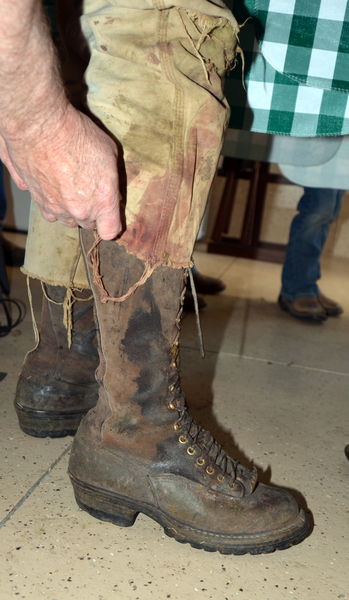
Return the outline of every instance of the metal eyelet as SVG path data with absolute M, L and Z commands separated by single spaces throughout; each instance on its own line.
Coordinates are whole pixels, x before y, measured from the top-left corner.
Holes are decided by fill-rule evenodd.
M 177 423 L 176 422 L 173 426 L 174 430 L 177 431 L 181 429 L 181 425 Z
M 186 438 L 184 437 L 186 436 L 181 435 L 178 439 L 181 444 L 185 444 L 188 443 L 189 440 Z
M 172 383 L 168 388 L 170 391 L 174 391 L 175 387 Z
M 199 457 L 196 462 L 197 465 L 199 466 L 203 466 L 205 463 L 205 459 L 203 457 Z
M 220 482 L 223 482 L 225 479 L 224 475 L 220 474 L 217 476 L 217 480 Z
M 171 364 L 171 367 L 176 368 L 177 366 L 176 362 L 174 360 Z
M 187 449 L 187 453 L 190 455 L 194 455 L 196 452 L 195 448 L 194 448 L 190 446 Z
M 177 409 L 176 408 L 176 407 L 171 401 L 168 405 L 168 409 L 173 410 Z
M 214 470 L 211 466 L 207 466 L 206 469 L 206 473 L 209 475 L 213 475 L 215 471 Z

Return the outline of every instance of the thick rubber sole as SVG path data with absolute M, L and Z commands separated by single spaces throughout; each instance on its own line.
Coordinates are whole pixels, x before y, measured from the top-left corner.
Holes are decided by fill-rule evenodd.
M 270 553 L 276 550 L 282 550 L 299 543 L 308 536 L 311 530 L 311 526 L 301 508 L 297 522 L 287 529 L 271 534 L 269 540 L 257 535 L 229 537 L 208 531 L 200 530 L 171 517 L 154 506 L 127 498 L 109 490 L 99 488 L 81 481 L 69 473 L 77 503 L 81 509 L 85 510 L 94 517 L 100 520 L 110 522 L 122 527 L 129 527 L 133 525 L 139 513 L 143 513 L 161 525 L 164 529 L 165 534 L 181 543 L 187 543 L 196 549 L 202 549 L 209 552 L 219 552 L 223 554 L 232 554 L 236 555 Z
M 327 317 L 331 317 L 334 318 L 339 317 L 342 313 L 343 315 L 343 310 L 339 311 L 335 309 L 326 308 L 324 305 L 323 307 L 326 312 Z
M 57 438 L 75 434 L 82 418 L 86 414 L 87 410 L 83 411 L 67 412 L 41 411 L 23 407 L 16 403 L 15 406 L 20 426 L 23 432 L 31 436 L 43 438 L 46 437 Z

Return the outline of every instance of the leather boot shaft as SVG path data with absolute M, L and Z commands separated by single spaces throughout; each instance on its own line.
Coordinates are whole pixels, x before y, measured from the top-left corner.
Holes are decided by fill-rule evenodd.
M 250 471 L 228 456 L 212 435 L 193 420 L 188 411 L 180 384 L 178 368 L 178 347 L 179 325 L 183 295 L 183 272 L 166 267 L 159 268 L 138 287 L 133 286 L 144 272 L 144 265 L 115 242 L 100 242 L 99 248 L 98 272 L 91 267 L 90 278 L 94 294 L 100 334 L 101 360 L 99 401 L 83 420 L 73 444 L 69 469 L 77 501 L 81 507 L 95 516 L 125 526 L 132 525 L 138 513 L 142 512 L 162 524 L 167 534 L 196 547 L 225 553 L 268 552 L 277 548 L 284 548 L 300 541 L 307 535 L 309 528 L 302 511 L 289 493 L 283 490 L 258 484 L 255 470 Z M 82 235 L 86 255 L 93 244 L 93 236 L 85 230 Z M 102 275 L 104 285 L 110 297 L 100 301 L 98 274 Z M 125 299 L 125 293 L 131 286 L 135 292 Z
M 184 269 L 173 270 L 165 267 L 157 269 L 155 273 L 126 300 L 122 302 L 112 302 L 102 303 L 96 294 L 95 305 L 101 341 L 101 363 L 107 366 L 100 369 L 100 379 L 101 385 L 98 407 L 89 416 L 90 422 L 96 420 L 96 431 L 101 432 L 103 443 L 131 447 L 136 454 L 154 453 L 154 441 L 164 436 L 164 425 L 173 421 L 173 415 L 169 414 L 167 407 L 171 374 L 171 352 L 178 336 L 178 317 L 180 310 L 180 301 L 184 288 Z M 141 261 L 113 242 L 104 242 L 100 249 L 100 263 L 103 269 L 103 282 L 110 295 L 117 297 L 124 295 L 131 281 L 135 281 L 141 276 L 144 265 Z M 118 268 L 114 268 L 116 253 Z M 83 237 L 90 237 L 84 231 Z M 161 307 L 157 302 L 161 298 Z

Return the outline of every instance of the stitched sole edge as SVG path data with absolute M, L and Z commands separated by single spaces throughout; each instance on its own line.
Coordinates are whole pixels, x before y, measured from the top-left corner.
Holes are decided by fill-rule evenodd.
M 181 543 L 189 543 L 193 548 L 213 552 L 217 551 L 223 554 L 232 554 L 236 555 L 270 553 L 276 550 L 283 550 L 299 543 L 311 533 L 311 525 L 302 508 L 293 525 L 282 531 L 272 532 L 273 540 L 258 539 L 258 535 L 252 536 L 237 536 L 228 540 L 221 535 L 193 528 L 167 515 L 155 507 L 122 496 L 114 492 L 93 486 L 79 480 L 69 472 L 77 503 L 81 509 L 86 511 L 94 517 L 100 520 L 110 522 L 119 526 L 128 527 L 133 525 L 139 513 L 143 513 L 161 525 L 164 529 L 165 534 Z M 200 544 L 191 536 L 191 532 L 195 533 L 200 539 Z
M 67 412 L 54 412 L 31 409 L 22 407 L 15 402 L 15 407 L 21 429 L 25 433 L 34 437 L 38 437 L 42 438 L 46 437 L 57 438 L 75 434 L 82 418 L 86 414 L 87 410 L 83 411 Z

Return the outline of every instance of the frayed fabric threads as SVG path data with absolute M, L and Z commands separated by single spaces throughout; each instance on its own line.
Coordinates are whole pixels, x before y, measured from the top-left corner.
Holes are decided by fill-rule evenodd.
M 96 232 L 94 232 L 95 240 L 87 255 L 90 260 L 92 269 L 93 280 L 98 290 L 100 299 L 102 303 L 111 302 L 117 302 L 121 303 L 130 297 L 135 292 L 137 288 L 144 284 L 150 277 L 158 265 L 153 266 L 146 264 L 143 272 L 138 281 L 131 285 L 126 293 L 117 297 L 110 296 L 105 287 L 103 281 L 100 271 L 100 266 L 99 245 L 102 240 Z
M 63 302 L 58 302 L 49 297 L 45 288 L 44 282 L 41 282 L 42 292 L 47 301 L 56 305 L 62 306 L 63 316 L 63 324 L 67 332 L 67 342 L 68 348 L 71 348 L 72 341 L 73 323 L 73 306 L 76 301 L 81 302 L 85 302 L 89 301 L 94 297 L 91 295 L 87 298 L 80 298 L 74 294 L 74 289 L 71 287 L 67 287 L 66 290 L 67 290 Z M 82 291 L 80 289 L 76 289 L 77 293 Z M 38 335 L 38 343 L 39 341 L 39 333 Z

